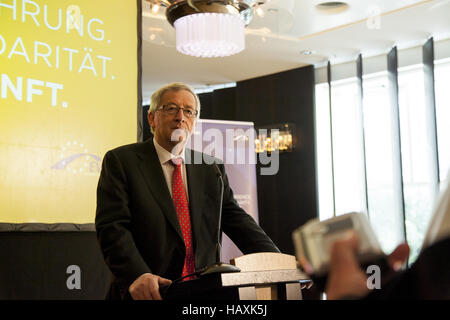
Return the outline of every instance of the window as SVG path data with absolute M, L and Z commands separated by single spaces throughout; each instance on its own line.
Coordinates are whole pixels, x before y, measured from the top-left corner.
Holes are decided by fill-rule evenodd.
M 410 247 L 410 263 L 414 262 L 419 254 L 432 212 L 436 193 L 435 187 L 436 183 L 433 172 L 436 166 L 434 152 L 430 147 L 433 142 L 434 136 L 428 122 L 427 107 L 425 103 L 423 65 L 399 71 L 398 81 L 399 85 L 399 97 L 401 141 L 403 185 L 405 212 L 405 222 L 407 241 Z
M 355 78 L 343 81 L 332 82 L 331 98 L 332 112 L 331 116 L 332 120 L 332 136 L 333 148 L 335 195 L 335 209 L 337 215 L 352 212 L 366 212 L 364 169 L 362 135 L 361 114 L 357 80 Z
M 403 241 L 403 231 L 402 200 L 401 195 L 398 191 L 398 182 L 396 176 L 397 165 L 395 161 L 395 151 L 392 142 L 395 136 L 393 124 L 393 114 L 389 94 L 387 72 L 363 78 L 363 104 L 365 139 L 367 185 L 368 209 L 370 221 L 384 252 L 390 252 Z
M 450 78 L 450 59 L 435 62 L 435 83 L 436 105 L 436 113 L 438 146 L 439 164 L 440 179 L 441 183 L 441 189 L 445 186 L 450 174 L 450 142 L 449 144 L 450 136 L 450 92 L 449 88 Z
M 319 216 L 320 220 L 324 220 L 333 217 L 334 211 L 332 161 L 331 137 L 329 99 L 329 88 L 328 83 L 317 84 L 315 89 L 316 95 L 315 123 L 316 125 L 316 152 L 317 156 L 316 160 L 317 169 L 318 198 L 319 210 Z
M 363 104 L 361 109 L 357 78 L 349 78 L 332 82 L 330 100 L 328 84 L 316 84 L 316 128 L 319 216 L 321 220 L 352 211 L 367 211 L 371 224 L 384 251 L 389 254 L 400 243 L 407 240 L 411 250 L 409 262 L 413 263 L 417 258 L 438 197 L 436 173 L 439 169 L 440 189 L 446 186 L 450 177 L 450 58 L 435 61 L 435 86 L 436 118 L 434 118 L 425 99 L 425 81 L 423 64 L 399 68 L 398 73 L 398 100 L 399 106 L 398 115 L 392 103 L 387 71 L 364 75 L 363 80 Z M 381 65 L 377 70 L 387 69 Z M 437 142 L 437 152 L 433 149 Z

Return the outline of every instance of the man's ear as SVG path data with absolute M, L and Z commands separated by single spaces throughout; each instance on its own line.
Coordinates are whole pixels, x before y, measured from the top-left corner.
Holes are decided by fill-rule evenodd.
M 149 112 L 147 117 L 148 121 L 150 127 L 154 129 L 154 121 L 155 113 L 153 112 Z

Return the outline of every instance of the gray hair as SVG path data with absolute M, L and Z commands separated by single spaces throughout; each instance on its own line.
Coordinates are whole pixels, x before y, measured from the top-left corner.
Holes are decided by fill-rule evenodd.
M 198 95 L 194 92 L 193 88 L 186 84 L 179 82 L 175 82 L 173 83 L 167 84 L 162 87 L 152 94 L 150 104 L 150 106 L 148 110 L 148 113 L 155 112 L 160 105 L 161 99 L 164 94 L 165 93 L 169 91 L 176 91 L 185 90 L 191 93 L 194 97 L 196 101 L 197 107 L 197 112 L 198 112 L 197 116 L 199 119 L 200 113 L 200 101 Z

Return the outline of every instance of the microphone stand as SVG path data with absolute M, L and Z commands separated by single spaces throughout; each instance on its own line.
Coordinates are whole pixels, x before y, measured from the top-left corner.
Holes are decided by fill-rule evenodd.
M 238 267 L 228 264 L 221 262 L 221 247 L 220 243 L 221 235 L 221 230 L 222 208 L 223 202 L 224 184 L 223 180 L 222 175 L 217 165 L 214 162 L 214 167 L 216 171 L 218 177 L 221 183 L 221 194 L 220 199 L 219 218 L 218 229 L 217 233 L 216 254 L 216 262 L 212 265 L 206 267 L 205 269 L 201 270 L 200 276 L 211 274 L 220 273 L 226 273 L 239 272 L 241 271 Z

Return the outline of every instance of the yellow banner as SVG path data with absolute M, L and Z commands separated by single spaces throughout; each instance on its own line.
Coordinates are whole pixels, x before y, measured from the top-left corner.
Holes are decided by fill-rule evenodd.
M 0 0 L 0 222 L 15 223 L 39 222 L 44 223 L 94 223 L 96 200 L 96 189 L 103 156 L 107 150 L 119 145 L 135 142 L 137 134 L 138 74 L 138 45 L 137 22 L 139 11 L 137 1 L 109 0 Z

